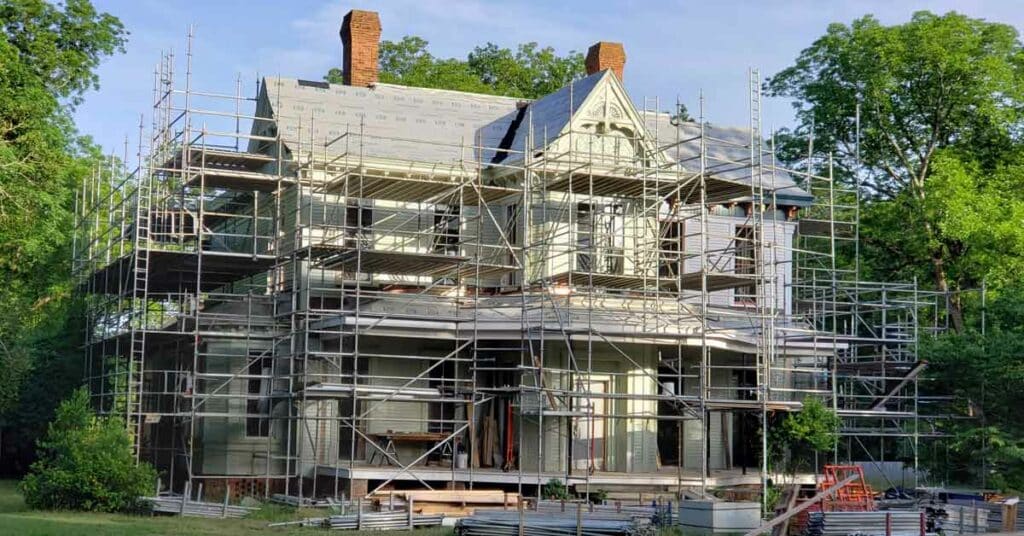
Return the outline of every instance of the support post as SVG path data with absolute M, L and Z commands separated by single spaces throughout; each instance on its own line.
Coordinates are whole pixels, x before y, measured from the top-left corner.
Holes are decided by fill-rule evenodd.
M 227 510 L 229 502 L 231 486 L 229 482 L 226 486 L 225 491 L 222 507 L 222 511 L 221 515 L 222 519 L 227 517 Z

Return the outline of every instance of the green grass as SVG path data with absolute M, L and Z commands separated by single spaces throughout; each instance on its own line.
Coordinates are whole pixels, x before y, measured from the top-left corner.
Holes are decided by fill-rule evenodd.
M 213 519 L 170 516 L 139 516 L 70 512 L 35 511 L 27 509 L 17 488 L 17 481 L 0 481 L 0 535 L 36 536 L 61 535 L 113 535 L 117 536 L 152 535 L 177 535 L 186 534 L 228 536 L 251 535 L 266 535 L 285 536 L 298 535 L 311 536 L 335 534 L 325 529 L 293 527 L 267 528 L 268 520 L 279 521 L 326 515 L 325 511 L 313 511 L 305 509 L 299 512 L 275 505 L 252 515 L 253 519 Z M 448 528 L 416 529 L 415 536 L 450 536 L 451 532 Z M 379 533 L 349 531 L 341 533 L 350 536 L 370 535 Z

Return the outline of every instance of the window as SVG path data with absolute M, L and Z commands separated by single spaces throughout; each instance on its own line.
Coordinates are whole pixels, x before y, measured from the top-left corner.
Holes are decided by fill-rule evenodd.
M 518 241 L 518 235 L 519 223 L 518 214 L 519 208 L 518 204 L 511 204 L 506 207 L 506 219 L 505 232 L 508 244 L 514 247 L 519 246 Z M 509 251 L 507 260 L 509 265 L 515 265 L 517 261 L 514 251 Z
M 459 254 L 460 226 L 460 207 L 456 205 L 439 205 L 434 209 L 433 230 L 433 237 L 431 247 L 431 253 L 454 256 Z
M 757 290 L 757 283 L 754 277 L 756 273 L 755 264 L 755 236 L 754 229 L 749 226 L 737 226 L 734 238 L 734 274 L 750 280 L 750 284 L 734 288 L 734 303 L 744 305 L 756 305 Z
M 362 205 L 357 201 L 353 200 L 349 200 L 346 205 L 345 220 L 345 247 L 354 248 L 367 245 L 373 221 L 372 218 L 372 208 Z
M 623 206 L 614 204 L 604 205 L 585 203 L 578 203 L 576 215 L 576 228 L 577 240 L 576 271 L 609 274 L 622 274 L 624 270 L 624 227 Z
M 268 357 L 257 357 L 265 351 L 257 351 L 256 357 L 250 356 L 251 363 L 248 368 L 247 390 L 246 429 L 246 437 L 268 437 L 270 428 L 270 388 L 272 372 L 272 360 Z
M 674 278 L 682 271 L 682 266 L 684 246 L 684 222 L 679 220 L 677 215 L 668 215 L 666 220 L 660 222 L 659 231 L 660 238 L 659 255 L 659 275 L 663 277 Z

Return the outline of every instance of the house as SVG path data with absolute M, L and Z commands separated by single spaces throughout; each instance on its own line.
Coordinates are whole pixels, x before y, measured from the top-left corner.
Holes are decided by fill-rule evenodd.
M 157 127 L 149 163 L 106 210 L 129 224 L 84 228 L 83 287 L 88 294 L 114 296 L 91 314 L 90 385 L 103 409 L 126 414 L 136 431 L 139 455 L 156 463 L 173 489 L 193 481 L 294 494 L 360 496 L 389 486 L 484 486 L 533 489 L 553 478 L 585 488 L 659 490 L 763 482 L 761 428 L 770 413 L 798 409 L 804 396 L 837 397 L 831 369 L 836 355 L 853 348 L 815 319 L 820 310 L 796 302 L 800 215 L 820 202 L 807 191 L 811 181 L 774 166 L 756 119 L 748 129 L 680 121 L 664 111 L 638 109 L 622 84 L 626 56 L 621 44 L 600 42 L 589 49 L 586 76 L 537 101 L 378 83 L 377 67 L 380 21 L 375 12 L 351 11 L 343 21 L 345 84 L 276 77 L 262 80 L 252 114 L 220 114 L 175 96 L 166 61 L 158 78 Z M 833 241 L 818 225 L 803 230 Z

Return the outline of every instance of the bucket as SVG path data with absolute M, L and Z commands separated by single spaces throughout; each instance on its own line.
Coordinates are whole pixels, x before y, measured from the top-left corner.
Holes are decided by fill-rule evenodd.
M 455 469 L 466 469 L 468 466 L 468 454 L 464 453 L 460 453 L 455 455 Z

